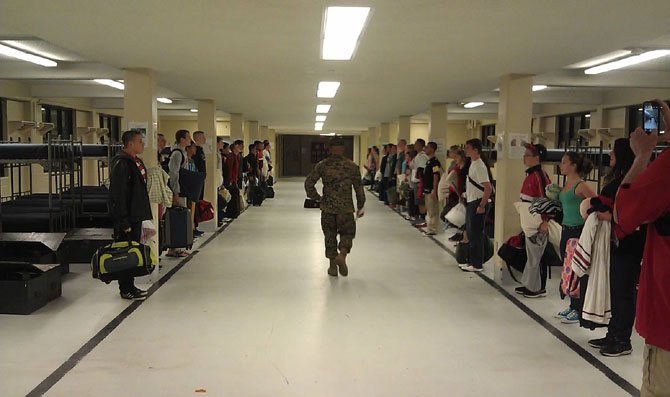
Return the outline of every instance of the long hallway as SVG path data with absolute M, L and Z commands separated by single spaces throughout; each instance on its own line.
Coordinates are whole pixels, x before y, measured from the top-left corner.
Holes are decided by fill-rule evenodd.
M 304 191 L 300 181 L 283 181 L 276 186 L 277 198 L 247 212 L 197 253 L 45 394 L 49 396 L 341 396 L 523 396 L 527 395 L 564 396 L 568 385 L 573 390 L 589 390 L 589 396 L 624 396 L 629 394 L 567 347 L 476 275 L 460 273 L 451 256 L 368 195 L 367 215 L 358 222 L 358 230 L 350 260 L 349 278 L 327 276 L 318 211 L 302 209 Z

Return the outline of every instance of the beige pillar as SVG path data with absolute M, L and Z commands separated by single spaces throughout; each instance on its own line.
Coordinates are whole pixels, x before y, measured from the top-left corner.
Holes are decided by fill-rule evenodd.
M 369 127 L 368 129 L 369 141 L 368 145 L 371 146 L 376 146 L 380 148 L 380 155 L 381 153 L 381 147 L 380 136 L 378 132 L 378 128 L 376 127 Z
M 382 145 L 390 143 L 390 123 L 388 122 L 384 122 L 380 124 L 379 130 L 380 136 L 380 140 Z
M 230 136 L 231 144 L 236 140 L 243 139 L 244 125 L 244 119 L 242 114 L 236 113 L 232 113 L 230 117 L 231 118 L 230 123 Z
M 393 122 L 391 123 L 390 124 L 390 129 L 389 142 L 395 144 L 397 144 L 399 139 L 399 126 L 397 122 Z
M 359 167 L 364 174 L 365 170 L 363 167 L 367 162 L 367 153 L 368 149 L 371 145 L 369 143 L 369 131 L 363 131 L 359 136 L 360 156 L 358 160 Z
M 216 209 L 217 201 L 218 188 L 222 171 L 218 166 L 217 156 L 219 156 L 216 147 L 216 108 L 214 100 L 198 100 L 198 130 L 204 131 L 207 143 L 203 149 L 205 150 L 206 168 L 207 172 L 204 191 L 204 200 L 209 201 Z M 213 220 L 200 224 L 198 227 L 205 231 L 216 231 L 218 223 L 218 211 L 215 211 L 215 215 Z
M 261 126 L 260 129 L 260 140 L 262 141 L 269 140 L 269 130 L 268 126 Z
M 590 115 L 590 128 L 592 129 L 605 128 L 605 117 L 604 119 L 605 109 L 601 106 L 596 108 L 596 110 L 591 112 Z
M 251 122 L 249 121 L 244 121 L 244 125 L 243 136 L 242 138 L 244 142 L 243 154 L 247 154 L 248 148 L 248 146 L 252 143 L 250 134 Z
M 433 103 L 431 105 L 429 123 L 429 141 L 437 142 L 438 148 L 437 156 L 443 166 L 445 165 L 447 147 L 447 136 L 448 124 L 447 120 L 448 114 L 447 104 L 443 103 Z
M 141 126 L 146 128 L 146 136 L 144 152 L 141 157 L 146 166 L 149 168 L 158 166 L 157 155 L 157 116 L 156 83 L 153 70 L 143 69 L 126 69 L 124 72 L 124 122 L 126 127 Z M 158 204 L 152 204 L 153 223 L 157 228 L 159 224 L 158 213 Z M 157 237 L 150 242 L 151 250 L 157 255 L 158 251 Z M 152 277 L 154 281 L 158 276 L 158 265 Z
M 413 143 L 410 140 L 411 120 L 411 116 L 400 116 L 398 123 L 398 140 L 402 139 L 406 140 L 408 144 Z
M 523 153 L 510 153 L 511 140 L 515 137 L 518 145 L 519 134 L 526 134 L 525 140 L 530 142 L 530 126 L 532 115 L 532 76 L 526 75 L 507 75 L 501 78 L 500 87 L 500 97 L 497 127 L 497 135 L 503 137 L 503 151 L 498 153 L 497 161 L 495 165 L 496 185 L 495 236 L 495 252 L 512 235 L 518 234 L 520 227 L 519 216 L 513 204 L 519 200 L 519 194 L 525 174 L 525 168 L 523 162 Z M 503 271 L 503 263 L 497 256 L 493 275 L 495 280 L 499 282 L 508 282 L 509 275 Z
M 255 141 L 260 140 L 259 122 L 257 121 L 249 121 L 249 141 L 247 145 L 251 144 Z

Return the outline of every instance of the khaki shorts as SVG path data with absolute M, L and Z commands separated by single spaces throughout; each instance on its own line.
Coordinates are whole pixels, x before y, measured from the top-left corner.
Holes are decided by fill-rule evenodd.
M 645 345 L 643 371 L 643 384 L 641 390 L 641 397 L 670 397 L 670 352 L 649 344 Z

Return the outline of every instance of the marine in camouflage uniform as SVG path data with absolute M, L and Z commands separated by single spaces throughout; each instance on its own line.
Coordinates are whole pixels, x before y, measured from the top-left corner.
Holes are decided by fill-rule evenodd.
M 346 263 L 346 256 L 351 250 L 356 231 L 356 221 L 354 215 L 354 208 L 351 190 L 353 185 L 356 194 L 358 217 L 363 216 L 363 209 L 366 199 L 361 179 L 359 167 L 352 161 L 344 157 L 344 141 L 340 138 L 333 138 L 330 142 L 331 155 L 316 165 L 305 181 L 305 190 L 309 198 L 320 201 L 321 217 L 321 224 L 325 239 L 325 253 L 330 262 L 328 273 L 332 276 L 337 276 L 338 270 L 343 277 L 349 273 Z M 315 187 L 320 178 L 323 183 L 323 196 L 320 196 Z M 339 246 L 337 239 L 338 233 L 340 237 Z

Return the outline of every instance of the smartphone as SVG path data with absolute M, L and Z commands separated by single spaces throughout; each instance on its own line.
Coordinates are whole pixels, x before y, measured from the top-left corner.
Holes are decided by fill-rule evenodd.
M 649 134 L 654 130 L 660 131 L 660 108 L 657 102 L 643 102 L 643 127 L 646 133 Z

